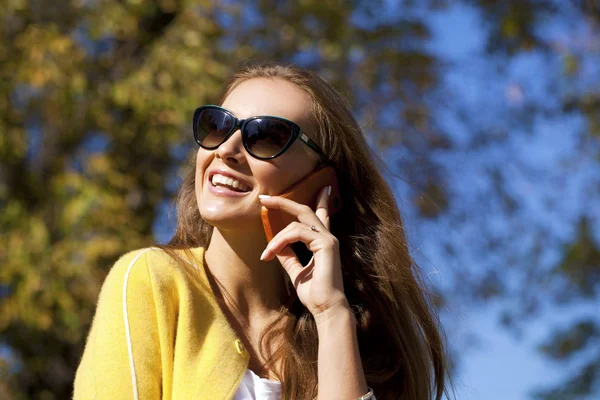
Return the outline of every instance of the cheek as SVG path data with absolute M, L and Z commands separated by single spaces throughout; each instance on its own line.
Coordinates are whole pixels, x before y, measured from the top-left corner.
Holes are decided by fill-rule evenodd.
M 262 193 L 272 195 L 279 195 L 301 177 L 295 169 L 291 168 L 276 168 L 271 166 L 270 168 L 264 168 L 256 173 L 255 176 L 256 180 L 260 183 Z
M 205 150 L 201 148 L 197 151 L 196 160 L 196 168 L 195 173 L 196 185 L 196 189 L 201 190 L 204 180 L 204 174 L 213 157 L 214 152 Z
M 256 178 L 260 173 L 260 179 L 261 185 L 265 194 L 276 195 L 281 194 L 282 192 L 314 170 L 318 163 L 318 159 L 306 155 L 301 149 L 295 148 L 269 164 L 261 164 L 254 169 Z
M 261 194 L 275 195 L 279 194 L 286 186 L 282 187 L 282 183 L 286 182 L 289 171 L 277 159 L 272 161 L 265 161 L 254 159 L 249 159 L 248 164 L 249 169 L 255 183 Z

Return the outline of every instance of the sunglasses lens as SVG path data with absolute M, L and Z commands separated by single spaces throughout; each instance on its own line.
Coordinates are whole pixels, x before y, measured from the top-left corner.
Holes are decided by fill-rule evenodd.
M 215 148 L 223 142 L 232 128 L 234 123 L 234 118 L 219 109 L 208 108 L 200 111 L 197 116 L 194 129 L 194 133 L 197 141 L 202 147 L 209 148 Z
M 247 122 L 244 132 L 246 145 L 249 151 L 256 156 L 264 158 L 269 158 L 279 153 L 288 144 L 292 137 L 295 128 L 291 124 L 281 120 L 265 118 L 261 118 Z

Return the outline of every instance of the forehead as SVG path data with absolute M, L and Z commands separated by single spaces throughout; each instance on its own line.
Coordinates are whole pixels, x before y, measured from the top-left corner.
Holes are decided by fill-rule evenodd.
M 293 84 L 280 79 L 256 78 L 242 82 L 233 89 L 225 99 L 222 106 L 235 114 L 238 118 L 242 119 L 254 116 L 263 115 L 279 116 L 293 121 L 302 126 L 307 124 L 309 117 L 308 113 L 310 102 L 307 94 L 302 90 Z

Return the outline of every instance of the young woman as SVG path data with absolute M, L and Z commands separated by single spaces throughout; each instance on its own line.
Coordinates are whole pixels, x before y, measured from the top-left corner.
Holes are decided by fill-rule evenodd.
M 293 66 L 257 65 L 239 70 L 224 87 L 217 105 L 198 108 L 194 120 L 194 135 L 200 146 L 192 169 L 182 185 L 177 203 L 178 227 L 169 245 L 133 251 L 123 256 L 112 269 L 103 286 L 95 316 L 75 382 L 75 398 L 196 399 L 397 399 L 440 399 L 445 391 L 446 356 L 437 321 L 408 248 L 393 194 L 376 167 L 362 133 L 347 103 L 330 85 L 316 75 Z M 330 218 L 327 207 L 330 187 L 321 189 L 316 210 L 277 195 L 325 163 L 336 170 L 343 208 Z M 261 206 L 285 211 L 297 219 L 267 243 L 260 215 Z M 304 268 L 288 245 L 301 240 L 315 255 Z

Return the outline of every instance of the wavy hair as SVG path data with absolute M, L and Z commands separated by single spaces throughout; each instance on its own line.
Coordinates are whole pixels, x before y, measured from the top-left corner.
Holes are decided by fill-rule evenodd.
M 312 136 L 328 156 L 328 161 L 337 172 L 343 207 L 330 221 L 332 233 L 338 238 L 343 271 L 345 293 L 357 319 L 357 335 L 363 367 L 368 385 L 373 388 L 378 400 L 393 399 L 418 400 L 443 398 L 447 376 L 446 352 L 441 327 L 419 269 L 410 254 L 400 213 L 392 191 L 376 166 L 377 159 L 370 151 L 362 131 L 353 116 L 349 104 L 331 85 L 314 73 L 292 65 L 254 64 L 239 69 L 223 86 L 217 104 L 221 104 L 229 93 L 243 81 L 256 78 L 279 79 L 294 84 L 309 96 L 311 121 L 316 128 Z M 281 308 L 281 316 L 262 333 L 260 350 L 275 348 L 272 352 L 267 351 L 267 359 L 279 361 L 283 371 L 275 371 L 282 384 L 282 398 L 292 400 L 314 399 L 317 394 L 317 360 L 318 336 L 314 318 L 292 292 L 291 299 Z M 168 244 L 161 247 L 171 255 L 175 250 L 208 245 L 214 228 L 201 218 L 195 194 L 195 158 L 176 198 L 177 216 L 176 232 Z

